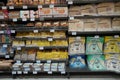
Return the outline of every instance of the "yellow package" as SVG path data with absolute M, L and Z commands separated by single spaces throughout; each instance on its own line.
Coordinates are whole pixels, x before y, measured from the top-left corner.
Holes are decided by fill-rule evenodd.
M 105 53 L 120 53 L 120 43 L 119 45 L 120 41 L 120 37 L 118 38 L 116 38 L 112 36 L 106 36 L 105 39 L 104 52 Z

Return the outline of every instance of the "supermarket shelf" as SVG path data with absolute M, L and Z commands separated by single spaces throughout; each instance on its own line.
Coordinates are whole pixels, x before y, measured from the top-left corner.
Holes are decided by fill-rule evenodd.
M 21 48 L 30 49 L 32 48 L 33 50 L 33 48 L 42 50 L 47 49 L 68 49 L 68 46 L 39 46 L 41 47 L 35 46 L 19 46 L 17 47 L 13 47 L 14 49 L 21 50 Z
M 82 19 L 80 18 L 84 19 L 88 18 L 86 19 L 91 18 L 114 18 L 115 17 L 120 18 L 120 15 L 116 15 L 118 14 L 114 15 L 82 15 L 70 16 L 69 19 L 75 19 L 73 18 L 78 19 Z
M 35 9 L 42 8 L 51 7 L 49 8 L 56 7 L 67 7 L 69 5 L 65 4 L 46 4 L 42 5 L 29 5 L 17 6 L 8 6 L 6 7 L 10 10 L 14 10 L 27 9 Z M 2 6 L 1 5 L 1 7 L 2 7 Z M 26 8 L 26 6 L 27 6 L 27 7 Z
M 94 4 L 104 2 L 119 2 L 119 0 L 68 0 L 68 4 L 70 5 L 77 4 Z
M 14 55 L 15 54 L 7 54 L 3 55 L 0 55 L 0 59 L 12 59 Z
M 95 31 L 91 32 L 69 32 L 67 33 L 72 36 L 81 35 L 85 35 L 83 36 L 88 35 L 120 35 L 120 31 Z

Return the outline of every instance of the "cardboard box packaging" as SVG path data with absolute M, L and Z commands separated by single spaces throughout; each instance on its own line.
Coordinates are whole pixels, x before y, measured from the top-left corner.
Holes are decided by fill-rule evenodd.
M 98 21 L 98 26 L 97 30 L 100 31 L 111 31 L 111 19 L 109 18 L 99 18 Z
M 52 17 L 52 8 L 39 8 L 39 17 Z
M 70 20 L 69 23 L 69 31 L 83 31 L 83 27 L 84 23 L 82 19 L 81 20 L 79 19 L 73 19 L 75 20 Z
M 71 6 L 69 9 L 69 16 L 74 16 L 81 15 L 80 8 L 80 6 Z
M 120 18 L 114 18 L 112 21 L 112 29 L 116 31 L 119 31 L 120 29 Z
M 84 31 L 96 31 L 97 27 L 97 20 L 95 19 L 84 19 Z
M 97 13 L 96 6 L 94 5 L 84 5 L 86 6 L 81 6 L 81 7 L 80 11 L 81 9 L 81 15 L 96 15 Z
M 111 2 L 107 3 L 101 3 L 97 5 L 97 10 L 99 15 L 110 15 L 114 14 L 115 9 L 114 4 L 115 3 L 109 3 Z
M 66 7 L 54 7 L 53 10 L 53 16 L 56 17 L 67 17 L 68 15 L 68 8 Z

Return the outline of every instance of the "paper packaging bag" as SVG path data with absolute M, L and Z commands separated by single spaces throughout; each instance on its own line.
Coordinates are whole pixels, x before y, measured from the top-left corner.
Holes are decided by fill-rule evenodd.
M 20 18 L 20 12 L 18 11 L 10 11 L 9 14 L 9 18 L 11 19 L 16 18 Z
M 56 17 L 67 17 L 68 15 L 68 8 L 66 7 L 54 7 L 53 10 L 53 16 Z
M 70 20 L 69 23 L 69 31 L 83 31 L 83 23 L 84 25 L 82 18 L 81 20 L 79 19 L 73 19 L 75 20 Z
M 106 15 L 110 14 L 110 15 L 114 14 L 114 9 L 115 11 L 114 4 L 115 3 L 109 3 L 111 2 L 107 3 L 101 3 L 97 5 L 97 10 L 99 15 Z
M 112 21 L 112 29 L 116 31 L 120 31 L 120 18 L 114 18 Z
M 81 6 L 81 7 L 80 11 L 81 9 L 81 15 L 96 15 L 97 13 L 96 6 L 94 5 L 84 5 L 86 6 Z
M 80 10 L 80 6 L 71 6 L 69 9 L 69 16 L 74 16 L 81 15 Z
M 115 14 L 120 15 L 120 2 L 116 3 L 115 4 Z
M 39 17 L 52 17 L 52 8 L 39 8 Z
M 111 31 L 111 19 L 109 18 L 99 18 L 98 21 L 98 26 L 97 30 L 100 31 Z
M 20 18 L 26 19 L 29 18 L 29 11 L 27 10 L 25 11 L 20 11 Z
M 97 27 L 97 20 L 95 19 L 84 19 L 84 31 L 96 31 Z

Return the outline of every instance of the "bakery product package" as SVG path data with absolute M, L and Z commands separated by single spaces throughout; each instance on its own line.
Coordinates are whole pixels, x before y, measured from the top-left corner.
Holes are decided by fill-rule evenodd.
M 69 53 L 70 55 L 79 54 L 85 54 L 85 37 L 69 37 Z
M 119 55 L 120 51 L 120 37 L 116 38 L 113 36 L 105 36 L 105 41 L 104 48 L 104 52 L 105 54 L 112 53 L 118 53 Z
M 103 54 L 103 46 L 104 38 L 102 37 L 97 37 L 99 38 L 93 37 L 87 37 L 86 44 L 86 54 Z
M 89 69 L 93 71 L 105 71 L 106 70 L 105 59 L 104 55 L 100 54 L 91 54 L 93 55 L 88 55 L 87 57 L 87 61 Z
M 75 19 L 73 20 L 69 20 L 69 24 L 68 22 L 69 27 L 69 31 L 83 31 L 84 25 L 83 19 Z
M 113 18 L 112 23 L 112 30 L 115 31 L 120 31 L 120 18 Z
M 84 5 L 80 7 L 81 15 L 97 15 L 97 11 L 96 6 L 92 4 L 93 5 Z
M 119 72 L 120 74 L 120 54 L 116 54 L 112 53 L 110 54 L 105 54 L 106 64 L 107 70 L 112 71 Z
M 115 3 L 115 13 L 116 15 L 120 15 L 120 2 L 116 2 L 118 3 Z
M 71 55 L 69 61 L 69 67 L 72 68 L 77 68 L 81 69 L 86 68 L 85 57 L 85 55 Z
M 41 8 L 37 9 L 39 10 L 39 18 L 44 17 L 52 17 L 52 12 L 53 14 L 52 8 Z
M 70 6 L 69 11 L 68 9 L 69 13 L 69 16 L 76 16 L 81 15 L 80 10 L 80 6 Z
M 30 18 L 29 10 L 21 10 L 20 13 L 20 18 L 26 19 Z
M 97 31 L 111 31 L 112 29 L 111 25 L 112 27 L 111 20 L 110 18 L 101 18 L 97 19 L 98 24 L 97 22 Z
M 84 31 L 96 31 L 97 29 L 97 19 L 84 19 Z
M 107 2 L 105 3 L 101 3 L 97 5 L 97 9 L 98 15 L 113 15 L 115 10 L 115 6 L 113 2 Z

